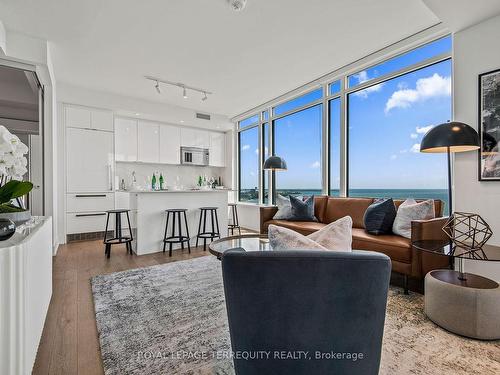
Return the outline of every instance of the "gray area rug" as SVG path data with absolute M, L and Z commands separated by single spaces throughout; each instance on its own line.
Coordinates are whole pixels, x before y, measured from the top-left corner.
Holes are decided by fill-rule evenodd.
M 234 372 L 231 360 L 223 357 L 230 349 L 230 344 L 223 291 L 220 262 L 210 255 L 200 258 L 94 277 L 91 281 L 104 370 L 106 374 L 230 374 Z M 423 296 L 416 294 L 404 295 L 400 289 L 391 287 L 387 312 L 380 374 L 500 374 L 500 341 L 488 342 L 473 340 L 454 335 L 438 327 L 424 316 L 423 309 Z

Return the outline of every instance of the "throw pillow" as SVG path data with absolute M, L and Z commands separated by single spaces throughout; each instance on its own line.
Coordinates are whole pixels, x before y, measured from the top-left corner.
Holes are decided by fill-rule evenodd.
M 307 236 L 301 234 L 288 228 L 272 225 L 269 226 L 268 233 L 271 249 L 275 250 L 290 250 L 299 249 L 346 251 L 352 251 L 352 221 L 351 217 L 347 216 L 327 225 L 318 231 Z
M 292 214 L 289 220 L 294 221 L 313 221 L 317 222 L 318 221 L 314 214 L 314 195 L 305 201 L 299 198 L 290 195 L 289 197 L 291 205 L 291 212 Z
M 279 226 L 274 225 L 270 224 L 268 230 L 269 242 L 272 249 L 275 250 L 327 250 L 327 249 L 308 237 L 290 229 Z
M 276 198 L 276 204 L 278 208 L 278 210 L 272 219 L 277 220 L 287 220 L 292 216 L 291 205 L 289 197 L 285 197 L 281 195 L 278 194 Z
M 352 251 L 352 226 L 353 222 L 351 216 L 345 216 L 329 224 L 317 231 L 307 236 L 308 238 L 313 240 L 329 250 L 346 251 Z
M 399 206 L 396 217 L 393 224 L 393 233 L 407 238 L 411 238 L 411 222 L 414 220 L 427 220 L 435 217 L 434 204 L 433 200 L 428 200 L 418 203 L 413 199 L 407 199 Z
M 391 234 L 393 225 L 397 212 L 396 208 L 392 199 L 388 198 L 389 199 L 379 199 L 369 206 L 364 215 L 364 222 L 365 228 L 368 233 L 376 235 Z

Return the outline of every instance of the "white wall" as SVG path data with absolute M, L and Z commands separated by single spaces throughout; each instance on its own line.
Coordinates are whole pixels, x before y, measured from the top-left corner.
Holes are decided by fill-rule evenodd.
M 246 204 L 242 203 L 237 205 L 239 223 L 241 227 L 257 231 L 260 231 L 260 211 L 259 213 L 260 208 L 258 205 L 250 204 Z
M 454 34 L 454 119 L 468 124 L 478 130 L 478 74 L 500 68 L 500 49 L 497 44 L 500 39 L 500 16 L 498 16 Z M 455 210 L 476 213 L 480 214 L 490 225 L 494 233 L 489 243 L 491 244 L 500 245 L 500 182 L 478 182 L 478 155 L 475 151 L 467 153 L 455 154 L 454 178 L 455 190 Z M 478 272 L 500 280 L 500 262 L 475 262 L 465 269 L 471 272 Z

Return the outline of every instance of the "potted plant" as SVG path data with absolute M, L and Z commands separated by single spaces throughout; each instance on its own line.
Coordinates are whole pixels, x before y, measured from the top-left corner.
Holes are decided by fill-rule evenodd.
M 18 224 L 29 220 L 31 216 L 29 211 L 25 209 L 23 197 L 31 191 L 33 187 L 33 183 L 26 181 L 22 181 L 23 177 L 27 172 L 27 160 L 25 156 L 28 152 L 28 147 L 20 141 L 18 137 L 10 133 L 8 129 L 0 125 L 0 218 L 6 218 L 11 220 Z

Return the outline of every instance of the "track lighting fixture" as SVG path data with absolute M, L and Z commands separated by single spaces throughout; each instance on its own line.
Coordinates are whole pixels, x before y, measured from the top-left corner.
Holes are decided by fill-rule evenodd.
M 186 85 L 180 82 L 174 82 L 150 76 L 145 76 L 144 78 L 151 81 L 155 82 L 154 86 L 159 95 L 160 93 L 161 95 L 160 84 L 161 83 L 182 88 L 183 92 L 183 98 L 186 99 L 188 98 L 187 91 L 189 90 L 198 92 L 203 94 L 202 101 L 206 101 L 209 95 L 214 94 L 207 90 Z

